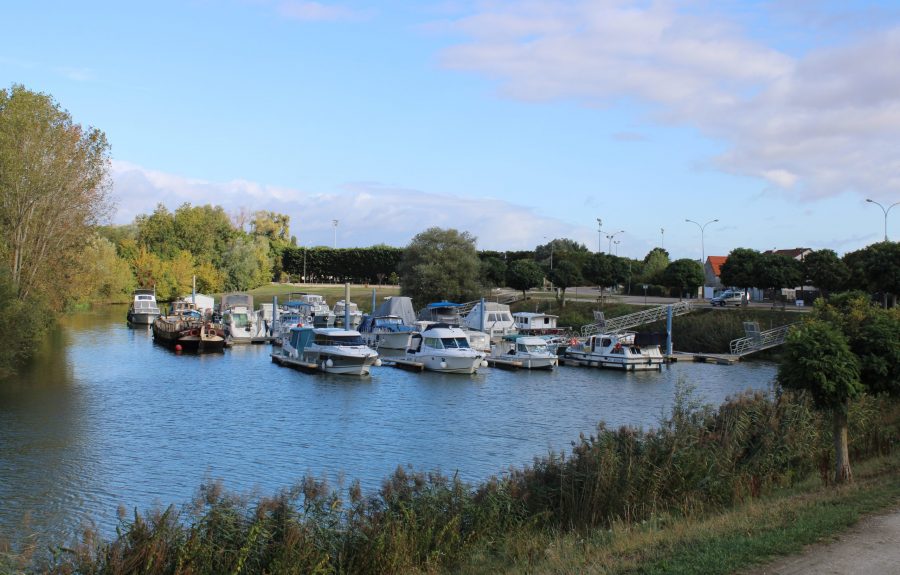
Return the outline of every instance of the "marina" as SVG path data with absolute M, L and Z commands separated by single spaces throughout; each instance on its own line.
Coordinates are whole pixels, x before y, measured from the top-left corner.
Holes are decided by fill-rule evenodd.
M 220 478 L 227 490 L 271 492 L 295 484 L 306 473 L 336 485 L 359 479 L 364 490 L 374 490 L 399 465 L 458 474 L 464 481 L 479 482 L 512 466 L 522 466 L 552 450 L 567 450 L 580 433 L 590 434 L 601 419 L 611 425 L 652 426 L 671 407 L 679 381 L 692 386 L 697 397 L 716 405 L 729 396 L 749 388 L 766 390 L 776 371 L 775 364 L 747 361 L 728 366 L 679 361 L 658 371 L 630 373 L 563 366 L 553 370 L 481 368 L 472 376 L 422 371 L 412 363 L 372 367 L 369 376 L 357 377 L 283 368 L 272 362 L 270 345 L 234 346 L 219 354 L 177 354 L 153 344 L 150 330 L 126 326 L 122 305 L 67 317 L 32 370 L 0 391 L 0 464 L 9 471 L 0 481 L 0 531 L 14 539 L 27 514 L 33 531 L 48 535 L 74 532 L 83 521 L 94 521 L 107 535 L 115 531 L 117 506 L 141 509 L 188 502 L 202 483 Z

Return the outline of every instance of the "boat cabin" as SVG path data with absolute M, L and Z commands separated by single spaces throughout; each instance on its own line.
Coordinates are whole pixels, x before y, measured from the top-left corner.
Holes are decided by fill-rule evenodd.
M 554 334 L 560 331 L 557 325 L 558 316 L 554 315 L 530 312 L 517 312 L 512 314 L 515 321 L 515 325 L 520 333 L 533 335 Z

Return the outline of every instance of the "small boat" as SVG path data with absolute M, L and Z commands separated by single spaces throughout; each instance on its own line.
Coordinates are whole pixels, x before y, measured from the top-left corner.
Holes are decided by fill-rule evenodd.
M 532 312 L 516 312 L 512 314 L 519 334 L 526 335 L 562 335 L 566 330 L 557 326 L 558 316 L 554 315 Z
M 155 293 L 155 289 L 136 289 L 133 295 L 133 299 L 129 307 L 127 314 L 127 320 L 129 324 L 136 325 L 151 325 L 161 314 L 160 310 L 157 304 Z
M 273 320 L 271 332 L 274 344 L 281 345 L 283 341 L 289 338 L 291 329 L 297 327 L 312 326 L 311 317 L 304 313 L 295 309 L 286 308 L 279 311 L 276 318 Z
M 531 369 L 554 369 L 558 364 L 558 357 L 548 345 L 547 339 L 536 336 L 506 336 L 493 346 L 490 358 L 520 363 L 522 368 Z
M 413 327 L 404 324 L 403 320 L 398 316 L 387 315 L 374 317 L 365 316 L 359 330 L 368 345 L 378 350 L 397 351 L 405 352 L 409 346 L 410 338 L 414 331 Z
M 465 331 L 457 327 L 442 323 L 436 323 L 428 326 L 424 331 L 413 333 L 410 339 L 410 344 L 405 360 L 415 362 L 422 363 L 426 370 L 447 373 L 471 374 L 476 372 L 478 368 L 488 365 L 485 360 L 486 354 L 472 348 Z
M 267 324 L 264 319 L 262 310 L 253 310 L 253 296 L 245 293 L 229 293 L 222 296 L 219 310 L 226 337 L 231 343 L 264 343 L 272 340 L 267 330 Z
M 280 352 L 273 354 L 273 360 L 284 365 L 294 364 L 301 367 L 311 367 L 327 373 L 358 375 L 369 374 L 371 366 L 381 364 L 377 352 L 365 345 L 359 331 L 332 328 L 295 327 L 290 329 L 290 335 L 282 344 Z
M 335 314 L 329 307 L 324 297 L 317 294 L 311 294 L 303 292 L 293 292 L 288 295 L 287 300 L 283 305 L 285 310 L 293 308 L 298 311 L 305 312 L 310 318 L 313 326 L 318 327 L 332 327 L 335 323 Z
M 464 325 L 470 329 L 487 333 L 492 339 L 517 334 L 518 330 L 517 325 L 510 311 L 510 305 L 487 301 L 477 303 L 464 319 Z
M 609 334 L 593 334 L 583 341 L 578 340 L 568 345 L 565 351 L 565 358 L 579 363 L 586 366 L 620 369 L 628 371 L 651 370 L 661 370 L 664 359 L 658 344 L 638 345 L 635 341 L 635 333 L 631 332 Z
M 213 352 L 222 352 L 225 346 L 225 340 L 215 325 L 198 311 L 191 309 L 181 309 L 175 313 L 156 318 L 152 327 L 154 341 L 186 351 L 195 351 L 200 353 Z
M 347 329 L 358 329 L 361 323 L 363 314 L 360 312 L 356 303 L 350 302 L 349 305 L 349 311 L 350 323 Z M 334 325 L 337 327 L 344 327 L 345 311 L 345 300 L 338 300 L 333 307 L 334 319 Z

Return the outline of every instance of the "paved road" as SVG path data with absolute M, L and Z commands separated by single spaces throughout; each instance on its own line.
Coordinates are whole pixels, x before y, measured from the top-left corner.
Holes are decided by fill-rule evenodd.
M 868 517 L 832 542 L 809 546 L 802 554 L 782 559 L 760 568 L 747 572 L 747 575 L 900 575 L 900 508 L 889 513 Z
M 676 298 L 649 296 L 619 295 L 612 295 L 604 294 L 604 301 L 627 303 L 635 305 L 663 305 L 677 303 L 682 300 Z M 575 287 L 566 289 L 566 301 L 598 301 L 599 293 L 596 287 Z M 756 309 L 773 309 L 772 301 L 764 302 L 750 302 L 749 307 Z M 807 312 L 812 309 L 807 307 L 784 306 L 784 310 L 790 312 Z M 709 300 L 689 299 L 693 304 L 700 307 L 711 307 Z M 554 297 L 551 291 L 544 292 L 531 292 L 531 297 L 550 298 Z M 736 306 L 724 309 L 739 309 Z M 716 307 L 715 310 L 723 309 Z M 781 309 L 780 304 L 777 309 Z

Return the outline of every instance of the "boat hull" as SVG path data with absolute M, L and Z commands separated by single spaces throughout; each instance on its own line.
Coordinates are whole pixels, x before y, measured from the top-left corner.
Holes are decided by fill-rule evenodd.
M 160 315 L 159 313 L 151 313 L 129 312 L 127 318 L 128 323 L 135 325 L 152 325 L 154 322 Z
M 588 353 L 576 351 L 570 349 L 566 351 L 566 358 L 575 361 L 584 366 L 617 369 L 625 371 L 640 371 L 661 370 L 663 363 L 663 358 L 660 356 L 653 356 L 625 357 L 606 354 Z
M 407 355 L 407 360 L 421 363 L 426 370 L 440 373 L 461 374 L 474 374 L 481 365 L 484 360 L 482 356 L 444 356 L 425 353 Z

